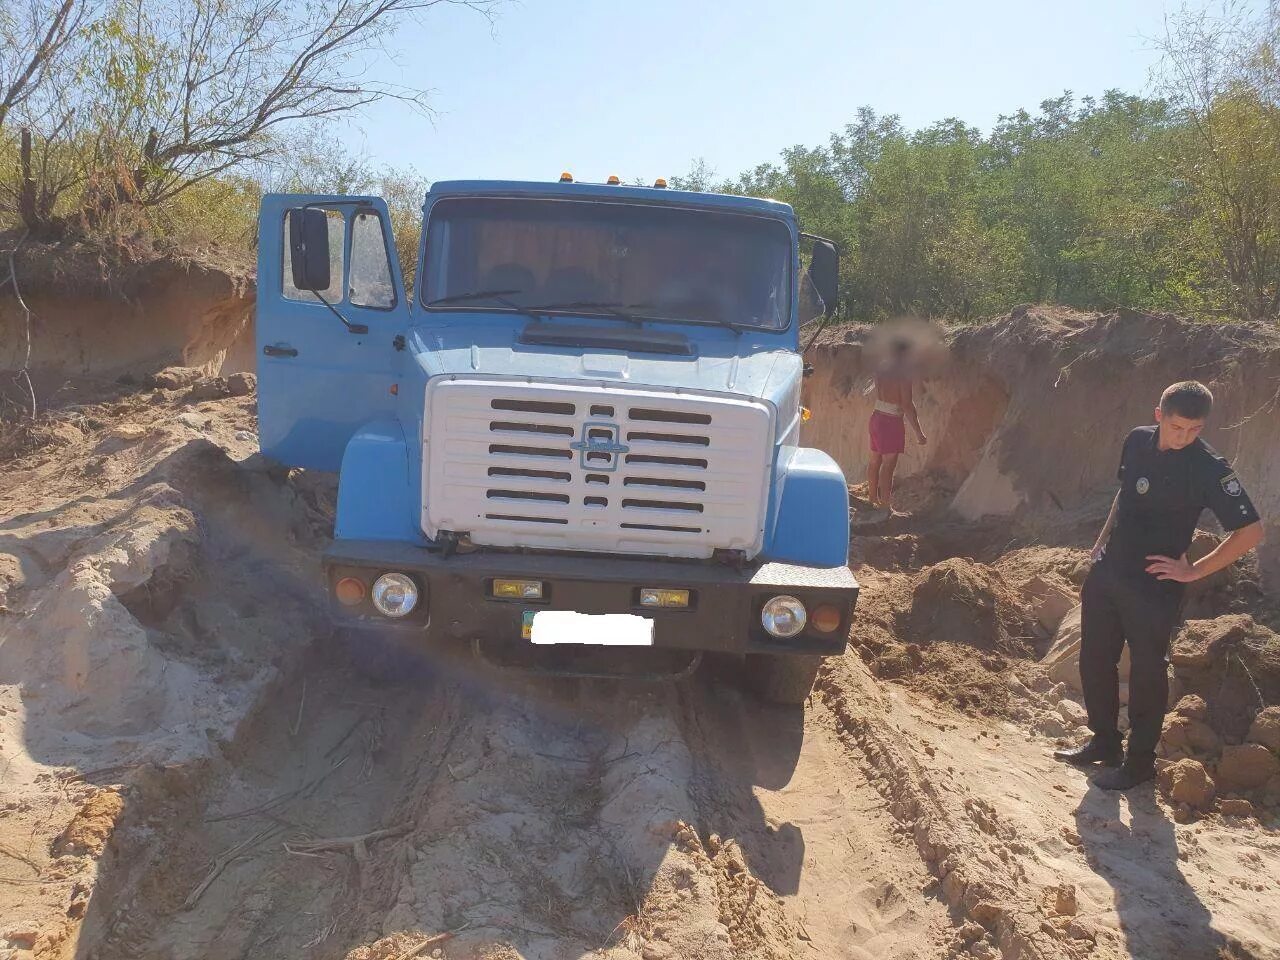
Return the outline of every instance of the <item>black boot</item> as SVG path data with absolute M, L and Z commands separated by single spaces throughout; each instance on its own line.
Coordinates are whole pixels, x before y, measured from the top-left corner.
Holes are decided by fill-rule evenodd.
M 1119 768 L 1102 771 L 1092 782 L 1105 790 L 1126 791 L 1155 778 L 1156 772 L 1153 758 L 1129 756 Z
M 1100 762 L 1109 767 L 1119 767 L 1123 759 L 1122 745 L 1117 741 L 1104 740 L 1094 735 L 1085 745 L 1074 748 L 1055 750 L 1053 754 L 1054 758 L 1082 766 Z

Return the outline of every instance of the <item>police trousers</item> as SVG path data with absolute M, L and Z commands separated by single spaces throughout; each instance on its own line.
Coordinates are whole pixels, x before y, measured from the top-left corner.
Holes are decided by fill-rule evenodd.
M 1172 636 L 1181 619 L 1183 595 L 1182 585 L 1147 576 L 1118 574 L 1104 557 L 1089 573 L 1082 590 L 1080 671 L 1089 727 L 1100 742 L 1119 745 L 1121 738 L 1118 728 L 1119 700 L 1118 666 L 1126 642 L 1130 649 L 1128 757 L 1137 760 L 1152 759 L 1159 741 L 1168 699 L 1168 656 Z

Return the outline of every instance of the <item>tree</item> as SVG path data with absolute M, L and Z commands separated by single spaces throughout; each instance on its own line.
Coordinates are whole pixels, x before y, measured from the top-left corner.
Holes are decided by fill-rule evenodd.
M 1182 135 L 1174 139 L 1165 160 L 1171 177 L 1182 187 L 1181 209 L 1191 228 L 1186 242 L 1199 248 L 1193 254 L 1214 264 L 1217 282 L 1197 291 L 1208 303 L 1218 300 L 1225 309 L 1252 319 L 1276 319 L 1280 314 L 1280 14 L 1280 6 L 1273 2 L 1261 18 L 1252 18 L 1245 7 L 1229 6 L 1222 15 L 1184 10 L 1169 20 L 1159 45 L 1164 55 L 1158 81 L 1184 121 Z
M 14 100 L 38 143 L 27 153 L 42 153 L 44 160 L 31 164 L 46 201 L 34 209 L 18 205 L 23 219 L 34 232 L 52 232 L 77 219 L 90 229 L 120 208 L 145 209 L 165 204 L 192 187 L 278 154 L 286 131 L 301 123 L 345 115 L 381 100 L 396 99 L 421 112 L 430 111 L 425 90 L 380 84 L 363 75 L 369 59 L 382 53 L 382 43 L 399 24 L 440 5 L 460 6 L 489 17 L 501 0 L 251 0 L 108 0 L 93 16 L 74 20 L 78 7 L 52 9 L 56 23 L 45 32 L 76 47 L 76 57 L 63 56 L 56 64 L 47 54 L 31 77 L 43 80 L 41 97 L 33 96 L 29 79 Z M 71 208 L 54 217 L 54 208 L 73 191 Z
M 705 158 L 699 157 L 692 163 L 689 172 L 683 176 L 674 176 L 670 178 L 671 189 L 701 192 L 710 192 L 716 189 L 714 182 L 716 171 L 707 162 Z M 640 180 L 638 185 L 644 185 L 645 181 Z

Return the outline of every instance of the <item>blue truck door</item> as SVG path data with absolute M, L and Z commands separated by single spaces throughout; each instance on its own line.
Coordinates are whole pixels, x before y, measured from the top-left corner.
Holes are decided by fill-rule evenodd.
M 380 417 L 394 416 L 395 372 L 402 357 L 395 338 L 406 332 L 410 315 L 386 206 L 380 198 L 268 193 L 260 207 L 256 313 L 259 436 L 262 454 L 281 464 L 337 472 L 348 440 L 363 424 Z M 319 295 L 294 288 L 288 239 L 290 209 L 319 206 L 328 216 L 331 284 Z

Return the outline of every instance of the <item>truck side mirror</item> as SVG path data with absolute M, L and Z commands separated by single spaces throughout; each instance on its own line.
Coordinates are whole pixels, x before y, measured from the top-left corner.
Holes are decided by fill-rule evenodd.
M 811 253 L 809 272 L 810 278 L 825 306 L 825 313 L 828 318 L 837 312 L 839 305 L 839 254 L 834 244 L 827 240 L 815 240 Z
M 324 210 L 314 207 L 302 207 L 289 210 L 289 238 L 293 286 L 298 290 L 317 292 L 329 289 L 331 280 L 328 218 Z

